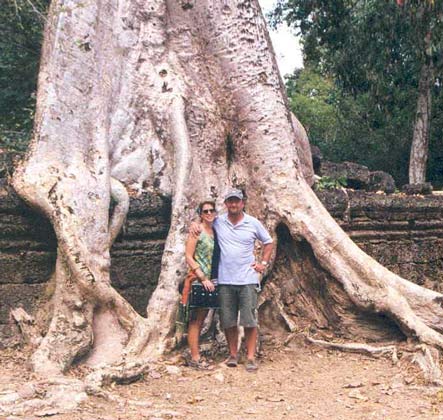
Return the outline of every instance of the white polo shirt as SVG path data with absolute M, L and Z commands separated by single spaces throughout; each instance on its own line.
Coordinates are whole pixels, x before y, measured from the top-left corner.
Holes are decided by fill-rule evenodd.
M 233 285 L 259 284 L 259 274 L 250 266 L 256 261 L 253 252 L 256 239 L 260 241 L 264 244 L 268 244 L 273 242 L 272 238 L 260 221 L 253 217 L 245 213 L 243 218 L 238 224 L 234 225 L 230 222 L 227 213 L 216 218 L 214 225 L 221 251 L 218 274 L 218 284 Z

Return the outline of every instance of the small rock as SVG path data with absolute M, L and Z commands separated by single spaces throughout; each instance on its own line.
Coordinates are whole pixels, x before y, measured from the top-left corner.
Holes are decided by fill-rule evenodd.
M 151 377 L 153 379 L 159 379 L 163 376 L 157 371 L 152 371 L 149 373 L 149 377 Z
M 409 384 L 413 383 L 414 379 L 414 377 L 406 377 L 404 380 L 407 385 L 411 385 Z
M 47 417 L 52 416 L 63 413 L 63 411 L 58 410 L 60 409 L 52 408 L 48 408 L 34 414 L 38 417 Z
M 163 419 L 166 418 L 170 418 L 183 417 L 185 416 L 181 413 L 177 411 L 171 410 L 163 410 L 156 412 L 155 415 L 158 416 Z
M 140 407 L 150 407 L 154 404 L 152 402 L 148 401 L 129 400 L 128 400 L 128 402 L 132 405 L 134 405 Z
M 12 392 L 0 397 L 0 402 L 3 406 L 4 403 L 5 405 L 8 404 L 13 403 L 18 400 L 20 399 L 20 397 L 19 393 L 16 392 Z
M 401 376 L 397 375 L 393 380 L 391 387 L 393 389 L 397 389 L 402 388 L 404 387 L 403 380 Z
M 401 191 L 408 195 L 427 195 L 432 194 L 433 188 L 431 183 L 427 182 L 426 183 L 418 184 L 407 184 L 402 186 Z
M 179 367 L 171 365 L 172 366 L 166 366 L 166 372 L 171 375 L 177 375 L 181 374 L 181 371 Z
M 23 386 L 17 391 L 19 395 L 22 399 L 29 399 L 35 395 L 36 393 L 36 391 L 33 385 L 31 384 L 26 384 Z
M 249 408 L 243 411 L 245 412 L 243 413 L 248 414 L 256 414 L 258 413 L 256 409 L 252 408 Z
M 226 380 L 225 379 L 224 375 L 220 372 L 213 374 L 214 380 L 215 378 L 218 382 L 222 383 Z
M 361 393 L 359 390 L 355 389 L 351 391 L 350 390 L 349 397 L 351 398 L 362 401 L 368 401 L 368 398 L 362 394 Z

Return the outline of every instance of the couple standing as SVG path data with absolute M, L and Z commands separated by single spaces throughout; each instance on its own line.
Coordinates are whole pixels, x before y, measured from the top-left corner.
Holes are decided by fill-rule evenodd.
M 272 238 L 261 222 L 244 212 L 245 201 L 242 191 L 233 188 L 225 195 L 224 203 L 228 212 L 216 218 L 215 202 L 206 200 L 199 205 L 200 222 L 192 224 L 186 246 L 186 261 L 204 288 L 210 291 L 214 290 L 214 283 L 210 280 L 213 277 L 218 279 L 221 324 L 226 336 L 230 355 L 226 362 L 229 367 L 236 367 L 238 363 L 238 325 L 244 327 L 247 356 L 246 370 L 254 372 L 258 368 L 255 358 L 257 335 L 257 299 L 260 286 L 260 274 L 265 271 L 271 257 L 273 247 Z M 190 320 L 188 330 L 188 341 L 191 352 L 190 366 L 197 368 L 202 367 L 199 352 L 199 335 L 208 309 L 196 309 Z M 220 257 L 216 276 L 211 276 L 213 246 L 219 246 Z M 263 251 L 261 261 L 255 261 L 254 250 L 256 239 L 263 243 Z M 214 241 L 214 230 L 216 235 L 217 241 Z

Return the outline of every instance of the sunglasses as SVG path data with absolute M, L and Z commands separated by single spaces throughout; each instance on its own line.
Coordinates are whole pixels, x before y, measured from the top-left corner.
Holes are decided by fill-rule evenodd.
M 214 209 L 206 209 L 201 211 L 203 212 L 201 213 L 206 214 L 211 214 L 216 212 L 216 210 Z

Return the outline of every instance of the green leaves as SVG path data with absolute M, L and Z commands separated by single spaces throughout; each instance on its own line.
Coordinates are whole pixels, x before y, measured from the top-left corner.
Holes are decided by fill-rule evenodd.
M 432 61 L 435 74 L 434 104 L 440 103 L 443 66 L 443 3 L 419 0 L 404 0 L 400 6 L 396 0 L 279 0 L 275 9 L 270 16 L 272 24 L 277 25 L 284 20 L 301 35 L 304 51 L 304 61 L 307 68 L 296 73 L 288 79 L 287 86 L 292 110 L 307 129 L 311 142 L 320 147 L 326 159 L 355 161 L 376 170 L 384 170 L 392 174 L 399 184 L 407 181 L 409 152 L 416 107 L 418 84 L 423 63 Z M 437 144 L 441 144 L 443 126 L 436 109 L 432 118 L 432 124 L 438 124 L 432 130 L 430 145 L 431 150 L 438 150 Z M 437 175 L 437 165 L 431 156 L 430 163 L 431 167 L 430 180 L 443 182 L 443 174 Z
M 50 0 L 4 0 L 0 9 L 0 145 L 7 146 L 14 142 L 20 143 L 20 148 L 24 138 L 28 138 L 33 122 L 35 103 L 36 84 L 41 46 L 44 21 L 44 16 Z
M 326 190 L 339 189 L 347 186 L 347 182 L 345 177 L 333 178 L 328 176 L 324 176 L 322 177 L 316 181 L 315 186 L 315 190 L 320 191 Z

